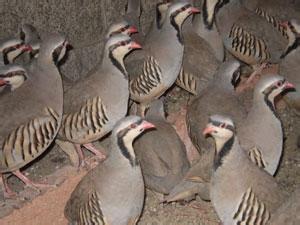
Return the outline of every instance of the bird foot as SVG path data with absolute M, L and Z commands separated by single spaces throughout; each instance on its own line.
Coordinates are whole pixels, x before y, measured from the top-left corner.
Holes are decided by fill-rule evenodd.
M 39 192 L 41 192 L 40 188 L 41 189 L 48 188 L 58 187 L 57 186 L 52 184 L 40 183 L 34 182 L 24 175 L 18 170 L 11 173 L 15 174 L 14 175 L 18 177 L 21 181 L 25 183 L 26 187 L 30 187 L 30 188 L 35 190 Z
M 101 161 L 105 159 L 106 159 L 106 154 L 105 154 L 100 150 L 95 147 L 94 146 L 92 143 L 87 143 L 89 144 L 84 144 L 83 146 L 90 151 L 96 155 Z

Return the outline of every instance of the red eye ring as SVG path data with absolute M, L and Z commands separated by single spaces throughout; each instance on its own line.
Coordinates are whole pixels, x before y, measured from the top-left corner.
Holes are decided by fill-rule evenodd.
M 223 122 L 220 126 L 221 128 L 225 128 L 226 126 L 225 122 L 224 124 Z

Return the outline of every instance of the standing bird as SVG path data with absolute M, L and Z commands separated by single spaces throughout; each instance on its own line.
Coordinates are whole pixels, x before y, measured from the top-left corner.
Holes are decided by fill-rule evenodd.
M 277 63 L 280 61 L 280 57 L 285 50 L 288 43 L 286 39 L 269 23 L 263 18 L 243 6 L 242 0 L 213 0 L 209 1 L 205 0 L 208 25 L 212 26 L 215 22 L 223 39 L 224 46 L 230 53 L 243 62 L 253 67 L 254 71 L 250 76 L 248 82 L 252 80 L 256 74 L 260 72 L 265 67 L 267 63 Z
M 165 93 L 165 91 L 171 87 L 174 83 L 180 70 L 182 62 L 184 48 L 181 27 L 186 18 L 193 13 L 199 12 L 199 10 L 193 7 L 188 2 L 181 2 L 177 3 L 174 3 L 169 7 L 166 18 L 158 34 L 147 40 L 145 47 L 143 67 L 140 62 L 139 71 L 129 71 L 130 77 L 130 95 L 132 100 L 139 103 L 140 113 L 144 117 L 145 110 L 152 101 L 158 98 Z
M 21 86 L 26 80 L 28 75 L 27 74 L 26 70 L 23 66 L 19 65 L 9 64 L 11 65 L 0 66 L 0 92 L 2 96 L 3 94 L 2 92 L 8 89 L 8 91 L 13 91 Z
M 178 200 L 178 196 L 192 197 L 195 193 L 200 193 L 200 197 L 206 200 L 209 186 L 208 184 L 210 180 L 214 154 L 213 153 L 214 145 L 211 140 L 207 140 L 198 132 L 205 128 L 207 121 L 211 115 L 215 112 L 220 114 L 225 113 L 235 118 L 240 122 L 246 117 L 246 109 L 239 101 L 238 97 L 235 92 L 235 88 L 239 82 L 240 78 L 240 64 L 237 60 L 223 62 L 214 76 L 214 77 L 206 89 L 204 89 L 197 98 L 192 101 L 187 110 L 186 121 L 190 138 L 194 145 L 200 153 L 200 160 L 194 164 L 185 175 L 184 179 L 174 188 L 166 199 L 166 201 L 171 201 Z M 195 185 L 195 181 L 201 183 Z
M 283 23 L 282 24 L 288 28 L 286 29 L 290 29 L 292 33 L 290 34 L 289 38 L 291 43 L 285 54 L 282 56 L 282 60 L 280 64 L 280 73 L 295 85 L 296 92 L 290 93 L 289 94 L 285 96 L 285 99 L 292 108 L 294 108 L 298 116 L 299 115 L 300 117 L 300 78 L 299 73 L 300 65 L 299 67 L 300 49 L 300 22 L 296 20 L 290 20 L 289 22 Z
M 294 86 L 279 75 L 266 75 L 265 77 L 261 78 L 255 87 L 253 95 L 252 106 L 246 118 L 238 127 L 239 138 L 241 146 L 249 155 L 252 161 L 258 166 L 266 170 L 269 174 L 274 175 L 278 167 L 281 158 L 283 147 L 283 128 L 279 116 L 276 111 L 274 100 L 280 94 L 289 90 L 294 89 Z
M 130 116 L 122 119 L 115 125 L 111 136 L 110 157 L 104 163 L 100 164 L 89 172 L 80 182 L 72 193 L 70 198 L 67 203 L 65 209 L 65 216 L 71 224 L 103 224 L 118 225 L 135 225 L 142 211 L 144 199 L 144 183 L 139 162 L 135 155 L 132 144 L 133 140 L 145 130 L 155 127 L 152 124 L 136 116 Z
M 71 159 L 75 157 L 73 149 L 69 150 L 64 147 L 65 142 L 70 142 L 74 144 L 79 158 L 79 163 L 84 164 L 83 155 L 81 144 L 101 159 L 105 158 L 104 154 L 93 146 L 91 142 L 97 141 L 111 131 L 116 122 L 122 118 L 127 114 L 129 94 L 128 85 L 128 75 L 123 62 L 124 56 L 134 49 L 138 49 L 142 46 L 131 40 L 129 36 L 122 34 L 112 36 L 108 39 L 103 50 L 103 57 L 101 63 L 98 68 L 89 75 L 83 80 L 79 80 L 70 90 L 65 93 L 64 115 L 57 142 L 65 152 L 69 155 Z
M 203 132 L 204 135 L 210 135 L 214 138 L 216 146 L 213 167 L 213 173 L 211 181 L 210 195 L 212 203 L 223 225 L 246 224 L 259 224 L 266 225 L 274 211 L 282 204 L 286 196 L 284 192 L 279 187 L 273 177 L 252 163 L 246 153 L 241 149 L 237 135 L 235 133 L 235 127 L 231 119 L 227 117 L 219 115 L 214 115 L 210 117 L 209 122 Z
M 32 50 L 31 46 L 24 44 L 24 42 L 22 40 L 14 38 L 10 38 L 5 40 L 0 41 L 0 66 L 3 65 L 9 64 L 14 62 L 15 58 L 16 58 L 21 54 L 26 51 L 30 51 Z
M 20 169 L 35 159 L 43 153 L 53 141 L 59 129 L 61 123 L 63 108 L 63 90 L 61 77 L 56 65 L 65 55 L 68 42 L 62 35 L 55 34 L 51 34 L 42 42 L 39 57 L 31 62 L 27 68 L 27 79 L 22 85 L 13 92 L 6 93 L 0 96 L 0 109 L 1 119 L 0 142 L 1 149 L 0 152 L 0 169 L 5 189 L 5 196 L 12 196 L 14 193 L 9 188 L 6 181 L 3 176 L 6 173 L 12 173 L 20 179 L 27 185 L 33 188 L 43 187 L 45 184 L 37 184 L 30 180 L 20 172 Z
M 163 104 L 162 100 L 157 100 L 152 102 L 146 115 L 145 119 L 155 125 L 156 129 L 146 133 L 134 143 L 134 147 L 137 157 L 140 161 L 146 187 L 157 192 L 164 194 L 168 194 L 173 187 L 181 180 L 189 168 L 189 163 L 184 145 L 180 138 L 171 124 L 166 121 Z

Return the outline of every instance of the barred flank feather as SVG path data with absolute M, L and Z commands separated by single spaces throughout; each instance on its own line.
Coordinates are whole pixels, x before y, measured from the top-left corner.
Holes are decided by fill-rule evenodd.
M 263 62 L 269 59 L 270 59 L 270 54 L 267 49 L 266 42 L 265 44 L 264 40 L 258 38 L 252 34 L 246 31 L 241 27 L 238 26 L 234 24 L 231 29 L 229 36 L 230 39 L 231 37 L 231 48 L 237 53 L 242 56 L 249 58 L 256 58 L 260 61 Z
M 79 138 L 85 139 L 92 135 L 96 135 L 101 132 L 104 126 L 108 122 L 108 118 L 106 113 L 106 109 L 100 97 L 95 97 L 87 100 L 85 105 L 82 106 L 78 112 L 65 115 L 63 119 L 61 131 L 62 135 L 66 137 L 69 140 L 73 140 Z
M 107 225 L 107 223 L 106 223 L 102 212 L 99 198 L 97 193 L 95 192 L 91 194 L 90 194 L 87 202 L 78 209 L 80 211 L 78 212 L 79 218 L 78 225 Z
M 279 31 L 282 35 L 284 37 L 287 39 L 288 39 L 287 29 L 284 26 L 280 25 L 279 21 L 274 17 L 269 15 L 267 12 L 260 8 L 257 8 L 255 11 L 255 13 L 265 19 L 266 19 L 267 22 L 271 23 L 273 27 Z
M 30 162 L 38 156 L 50 145 L 54 138 L 56 134 L 59 124 L 58 120 L 59 116 L 53 109 L 48 107 L 44 110 L 46 110 L 46 116 L 33 119 L 29 122 L 20 126 L 9 134 L 5 140 L 2 147 L 3 151 L 2 165 L 8 168 L 12 168 L 25 162 Z
M 264 225 L 268 222 L 270 218 L 270 214 L 266 207 L 264 203 L 260 202 L 258 198 L 255 195 L 255 193 L 253 193 L 252 188 L 248 188 L 248 189 L 244 194 L 234 215 L 233 216 L 234 221 L 235 221 L 234 225 Z
M 150 93 L 152 89 L 158 86 L 161 82 L 162 73 L 157 61 L 152 57 L 150 55 L 144 63 L 143 67 L 143 71 L 141 75 L 134 79 L 130 82 L 130 93 L 134 95 L 146 95 Z
M 182 67 L 176 81 L 176 84 L 187 91 L 195 95 L 197 94 L 198 81 L 194 75 L 195 74 L 188 73 L 184 71 L 183 67 Z

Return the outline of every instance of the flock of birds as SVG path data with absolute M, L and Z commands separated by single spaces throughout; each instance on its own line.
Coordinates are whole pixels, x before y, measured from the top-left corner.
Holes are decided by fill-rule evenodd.
M 146 36 L 136 33 L 139 26 L 140 0 L 129 0 L 125 16 L 109 27 L 105 40 L 102 60 L 88 75 L 74 83 L 64 94 L 61 76 L 57 67 L 66 54 L 69 44 L 62 34 L 50 34 L 42 40 L 33 25 L 23 24 L 18 38 L 10 38 L 1 42 L 0 75 L 1 122 L 0 139 L 0 170 L 5 196 L 9 198 L 17 195 L 9 187 L 5 176 L 12 173 L 33 189 L 38 189 L 48 185 L 34 182 L 21 173 L 20 169 L 37 158 L 55 141 L 78 168 L 88 164 L 84 157 L 82 147 L 92 152 L 101 162 L 84 177 L 74 190 L 65 208 L 65 216 L 72 225 L 102 224 L 121 225 L 136 224 L 143 209 L 145 187 L 165 195 L 163 201 L 168 202 L 191 199 L 195 194 L 206 200 L 210 199 L 223 225 L 244 224 L 300 224 L 299 212 L 300 189 L 290 197 L 280 188 L 273 177 L 280 163 L 283 147 L 283 133 L 281 121 L 277 114 L 274 101 L 277 96 L 292 89 L 296 90 L 285 95 L 286 101 L 296 112 L 300 112 L 300 94 L 296 91 L 300 86 L 300 77 L 298 73 L 300 55 L 300 18 L 298 1 L 271 1 L 215 0 L 203 0 L 201 12 L 186 0 L 161 2 L 157 4 L 155 21 Z M 175 130 L 165 118 L 163 96 L 174 83 L 196 96 L 187 109 L 187 127 L 192 141 L 201 155 L 200 160 L 191 167 L 184 145 Z M 241 67 L 245 64 L 252 68 L 253 72 L 247 79 L 246 84 L 251 84 L 262 70 L 274 63 L 279 64 L 280 74 L 263 75 L 255 85 L 250 109 L 241 101 L 236 90 L 242 78 Z M 111 132 L 109 155 L 91 144 Z M 287 21 L 277 17 L 283 7 L 288 13 Z M 133 143 L 134 139 L 149 128 L 144 134 Z M 133 115 L 128 116 L 129 105 Z

